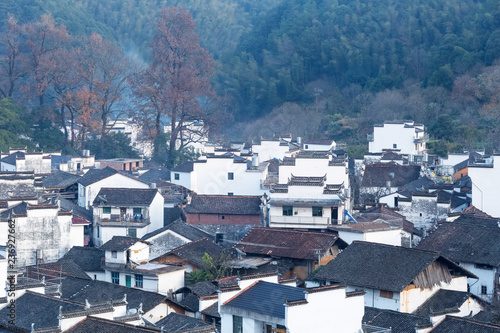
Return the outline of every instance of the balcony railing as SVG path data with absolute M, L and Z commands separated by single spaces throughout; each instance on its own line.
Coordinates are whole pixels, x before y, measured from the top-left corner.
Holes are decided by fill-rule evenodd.
M 135 218 L 123 216 L 117 216 L 111 215 L 111 217 L 107 218 L 96 215 L 94 217 L 94 222 L 102 226 L 112 226 L 135 227 L 142 227 L 150 224 L 150 218 Z
M 429 135 L 425 134 L 425 135 L 419 138 L 415 138 L 414 141 L 415 145 L 416 144 L 427 142 L 429 141 Z
M 270 215 L 270 224 L 288 225 L 316 227 L 323 227 L 331 225 L 331 217 L 315 216 L 280 216 Z

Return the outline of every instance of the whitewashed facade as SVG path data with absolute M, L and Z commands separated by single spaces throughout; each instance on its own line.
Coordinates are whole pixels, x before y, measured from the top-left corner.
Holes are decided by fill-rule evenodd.
M 412 121 L 407 121 L 403 122 L 385 122 L 384 124 L 375 126 L 373 134 L 369 136 L 369 153 L 377 153 L 386 150 L 393 150 L 398 151 L 402 154 L 415 155 L 423 155 L 426 150 L 426 142 L 428 141 L 428 137 L 422 124 L 417 124 Z
M 495 154 L 488 158 L 486 158 L 482 161 L 478 161 L 474 164 L 469 165 L 468 170 L 468 174 L 472 181 L 472 205 L 486 213 L 494 217 L 500 217 L 500 206 L 498 203 L 498 197 L 500 186 L 500 166 L 494 164 L 496 160 L 497 164 L 500 160 L 500 156 Z

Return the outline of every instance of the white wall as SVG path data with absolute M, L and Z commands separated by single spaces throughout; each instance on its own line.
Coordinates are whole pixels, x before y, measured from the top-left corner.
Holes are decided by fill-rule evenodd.
M 370 231 L 361 233 L 359 232 L 354 232 L 347 230 L 339 230 L 338 233 L 340 238 L 350 244 L 354 241 L 365 241 L 377 243 L 397 246 L 401 246 L 401 235 L 402 229 L 394 229 L 392 230 Z
M 188 189 L 190 189 L 196 192 L 197 188 L 197 187 L 194 181 L 193 183 L 193 178 L 197 178 L 194 172 L 187 172 L 171 171 L 171 182 L 174 184 L 182 186 Z M 179 177 L 179 180 L 175 179 L 175 178 L 176 173 Z
M 375 126 L 373 134 L 373 141 L 369 143 L 369 152 L 374 153 L 381 152 L 385 149 L 400 149 L 400 154 L 411 154 L 413 155 L 422 153 L 425 148 L 425 144 L 424 144 L 416 149 L 414 141 L 416 135 L 423 136 L 423 132 L 417 134 L 414 128 L 404 128 L 405 124 L 389 124 L 385 123 L 383 127 Z M 392 146 L 396 143 L 396 147 Z
M 295 306 L 287 307 L 286 310 L 287 327 L 291 333 L 300 332 L 332 332 L 333 327 L 335 332 L 352 333 L 361 332 L 362 324 L 362 319 L 364 315 L 364 299 L 363 295 L 351 297 L 346 297 L 346 292 L 344 288 L 337 289 L 307 294 L 307 304 Z
M 259 160 L 261 162 L 267 161 L 274 158 L 281 159 L 286 156 L 286 154 L 289 150 L 289 146 L 285 145 L 281 146 L 279 140 L 269 140 L 271 141 L 262 140 L 260 144 L 256 144 L 252 145 L 252 152 L 258 154 Z
M 158 191 L 153 200 L 149 208 L 150 222 L 151 223 L 147 228 L 149 233 L 161 228 L 164 226 L 164 197 Z
M 4 259 L 0 259 L 0 287 L 1 285 L 0 292 L 0 298 L 6 297 L 7 296 L 6 287 L 7 275 L 8 259 L 6 258 Z M 7 284 L 7 288 L 9 288 L 8 286 Z
M 491 269 L 479 268 L 474 265 L 476 264 L 468 263 L 460 263 L 460 265 L 474 274 L 479 278 L 477 279 L 468 278 L 468 283 L 470 287 L 470 292 L 477 296 L 482 298 L 487 301 L 491 301 L 492 295 L 494 290 L 495 282 L 495 277 L 497 269 L 492 267 Z M 484 296 L 481 292 L 481 286 L 486 286 L 487 290 L 487 294 Z
M 158 276 L 158 293 L 166 295 L 170 291 L 172 292 L 180 288 L 184 287 L 184 282 L 185 274 L 184 269 L 179 269 L 181 270 L 173 271 L 168 273 L 162 274 Z
M 70 231 L 70 245 L 71 247 L 76 246 L 84 246 L 84 225 L 78 225 L 72 224 Z
M 500 193 L 500 166 L 495 166 L 494 163 L 492 168 L 486 167 L 477 167 L 469 166 L 468 170 L 468 174 L 472 180 L 472 205 L 481 210 L 494 217 L 500 217 L 500 207 L 497 198 Z M 493 161 L 500 162 L 499 156 L 493 156 Z
M 145 189 L 149 188 L 149 185 L 138 180 L 125 176 L 118 173 L 113 175 L 85 187 L 80 184 L 78 184 L 79 189 L 78 194 L 78 205 L 85 208 L 92 206 L 94 200 L 101 188 L 134 188 Z M 85 188 L 85 191 L 82 189 Z

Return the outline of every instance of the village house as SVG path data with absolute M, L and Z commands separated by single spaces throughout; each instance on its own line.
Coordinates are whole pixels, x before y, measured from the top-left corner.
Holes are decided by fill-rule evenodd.
M 164 227 L 143 236 L 141 240 L 147 241 L 150 245 L 150 259 L 154 259 L 174 249 L 191 242 L 206 238 L 213 241 L 215 237 L 179 219 Z
M 0 199 L 4 200 L 10 197 L 20 197 L 31 196 L 38 192 L 42 190 L 41 183 L 41 179 L 37 176 L 36 178 L 33 171 L 23 172 L 0 171 Z
M 33 171 L 36 175 L 51 174 L 51 153 L 35 152 L 27 152 L 27 147 L 22 148 L 9 148 L 9 153 L 1 153 L 0 166 L 0 171 L 20 172 Z
M 239 289 L 228 293 L 221 290 L 218 301 L 221 320 L 221 333 L 240 332 L 330 332 L 333 326 L 336 331 L 348 333 L 362 332 L 362 318 L 364 313 L 363 298 L 364 292 L 347 292 L 345 287 L 337 285 L 309 289 L 305 289 L 279 284 L 270 277 L 259 280 L 254 279 L 240 282 Z
M 191 199 L 189 204 L 185 206 L 186 223 L 194 225 L 223 225 L 227 224 L 232 225 L 263 225 L 265 222 L 265 198 L 258 196 L 236 196 L 214 195 L 194 195 Z
M 143 159 L 125 158 L 114 158 L 112 159 L 104 159 L 96 160 L 96 164 L 97 162 L 102 170 L 107 167 L 109 167 L 119 171 L 135 171 L 143 167 Z
M 80 156 L 65 156 L 58 153 L 57 154 L 53 153 L 51 155 L 51 161 L 52 169 L 70 173 L 75 174 L 79 174 L 83 173 L 87 171 L 95 166 L 95 156 L 90 154 L 90 150 L 83 150 Z
M 493 333 L 500 333 L 500 326 L 488 323 L 480 322 L 470 319 L 457 317 L 453 315 L 448 315 L 437 325 L 432 329 L 432 333 L 440 333 L 463 332 L 470 332 Z
M 223 262 L 225 258 L 229 259 L 230 255 L 225 253 L 225 252 L 222 248 L 206 238 L 204 238 L 182 245 L 160 256 L 153 260 L 154 263 L 163 264 L 172 264 L 184 266 L 187 273 L 197 270 L 204 269 L 207 265 L 203 259 L 206 253 L 212 258 L 214 263 Z
M 46 203 L 39 203 L 36 197 L 13 197 L 6 201 L 6 206 L 0 209 L 0 219 L 4 224 L 10 219 L 15 219 L 16 250 L 18 263 L 21 265 L 32 265 L 42 261 L 49 262 L 58 260 L 73 246 L 82 246 L 84 243 L 84 225 L 88 225 L 86 221 L 82 223 L 77 219 L 73 224 L 73 216 L 72 212 L 61 209 L 58 204 Z M 6 243 L 6 234 L 4 234 L 5 240 Z
M 386 150 L 398 151 L 402 154 L 414 156 L 423 155 L 426 151 L 426 143 L 429 139 L 428 135 L 425 132 L 424 125 L 415 123 L 412 121 L 387 121 L 382 124 L 375 125 L 373 133 L 368 135 L 369 147 L 369 153 L 376 153 Z
M 102 263 L 104 259 L 105 251 L 99 248 L 91 247 L 77 246 L 73 246 L 64 256 L 60 261 L 72 261 L 91 278 L 95 280 L 105 281 L 105 272 L 102 267 Z
M 347 243 L 336 235 L 332 233 L 315 232 L 299 231 L 287 229 L 263 228 L 253 228 L 234 248 L 246 254 L 246 256 L 255 256 L 269 258 L 272 260 L 279 260 L 283 259 L 292 261 L 293 265 L 291 269 L 285 272 L 280 272 L 284 279 L 296 276 L 298 279 L 305 280 L 306 276 L 318 267 L 326 264 L 347 247 Z
M 46 197 L 55 197 L 62 198 L 76 202 L 78 197 L 78 181 L 81 177 L 74 174 L 56 170 L 56 171 L 42 179 L 44 195 Z
M 128 287 L 137 288 L 147 291 L 158 293 L 166 295 L 184 286 L 184 268 L 181 266 L 167 265 L 149 262 L 149 244 L 136 238 L 116 236 L 99 248 L 105 252 L 103 267 L 105 272 L 104 277 L 104 281 Z
M 181 185 L 199 194 L 228 195 L 262 195 L 268 191 L 263 185 L 267 175 L 268 163 L 264 162 L 260 163 L 258 157 L 254 156 L 251 160 L 239 156 L 232 153 L 226 153 L 222 155 L 205 155 L 204 158 L 193 162 L 186 162 L 176 167 L 171 170 L 171 182 L 178 185 Z
M 345 240 L 349 245 L 354 241 L 365 241 L 378 243 L 397 246 L 402 246 L 402 242 L 403 226 L 396 223 L 391 223 L 380 218 L 372 221 L 357 221 L 354 223 L 346 223 L 339 225 L 333 225 L 328 229 L 335 231 L 341 239 Z
M 345 217 L 345 211 L 349 211 L 351 206 L 351 199 L 346 156 L 339 156 L 335 157 L 326 152 L 300 152 L 293 158 L 285 158 L 279 165 L 279 183 L 271 186 L 269 205 L 269 218 L 271 227 L 286 228 L 324 229 L 333 224 L 341 224 Z
M 363 172 L 360 189 L 360 198 L 361 202 L 369 202 L 376 203 L 382 197 L 398 191 L 402 187 L 407 184 L 418 179 L 419 179 L 421 169 L 419 166 L 407 165 L 401 165 L 394 163 L 380 163 L 376 164 L 366 165 Z
M 103 169 L 91 169 L 83 176 L 78 181 L 78 205 L 87 209 L 90 209 L 95 199 L 101 188 L 105 187 L 108 188 L 125 188 L 142 189 L 149 188 L 149 185 L 138 180 L 130 176 L 123 174 L 112 168 L 107 167 Z
M 335 141 L 331 139 L 305 139 L 303 140 L 302 149 L 305 151 L 330 151 L 335 150 L 337 146 Z
M 480 297 L 487 301 L 491 301 L 494 297 L 498 295 L 500 283 L 499 277 L 500 269 L 500 245 L 498 241 L 500 234 L 500 230 L 497 219 L 485 219 L 492 223 L 488 226 L 483 221 L 484 219 L 476 218 L 470 219 L 464 216 L 450 222 L 440 223 L 436 229 L 420 242 L 418 248 L 425 250 L 438 252 L 443 255 L 458 263 L 463 267 L 478 277 L 478 279 L 468 279 L 468 290 L 475 295 Z
M 291 146 L 291 138 L 277 138 L 269 139 L 261 138 L 259 142 L 253 143 L 251 149 L 254 155 L 258 156 L 259 162 L 263 162 L 272 159 L 282 159 L 286 156 L 290 156 Z M 299 149 L 298 145 L 295 149 Z
M 397 311 L 382 309 L 366 306 L 365 309 L 363 320 L 365 327 L 375 326 L 380 328 L 380 332 L 409 333 L 426 333 L 433 327 L 429 317 L 405 313 Z
M 437 253 L 433 252 L 375 243 L 355 241 L 314 275 L 313 279 L 325 285 L 340 283 L 345 283 L 348 291 L 362 290 L 366 291 L 365 300 L 366 306 L 403 312 L 412 313 L 416 310 L 440 289 L 444 289 L 467 292 L 467 278 L 478 278 L 473 274 Z
M 142 237 L 147 234 L 163 227 L 164 219 L 164 199 L 157 189 L 117 188 L 101 188 L 93 202 L 94 226 L 93 234 L 94 244 L 99 246 L 107 242 L 114 236 Z

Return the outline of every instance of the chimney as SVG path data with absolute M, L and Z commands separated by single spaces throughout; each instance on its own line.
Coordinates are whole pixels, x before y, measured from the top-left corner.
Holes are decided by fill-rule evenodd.
M 252 157 L 252 167 L 258 167 L 259 165 L 259 159 L 258 154 L 255 153 Z
M 151 189 L 156 189 L 157 188 L 157 184 L 155 183 L 151 183 L 150 186 Z

